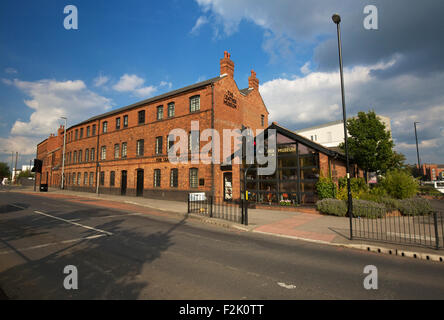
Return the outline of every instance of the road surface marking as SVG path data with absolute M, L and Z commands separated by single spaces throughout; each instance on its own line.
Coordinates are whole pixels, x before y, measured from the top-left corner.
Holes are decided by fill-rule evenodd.
M 47 214 L 40 211 L 33 211 L 38 214 L 39 214 L 55 219 L 69 223 L 77 226 L 82 227 L 86 229 L 93 230 L 102 233 L 104 233 L 110 236 L 113 235 L 112 233 L 107 231 L 103 230 L 88 226 L 68 220 L 58 217 Z
M 11 206 L 21 209 L 25 210 L 26 208 L 13 204 L 8 204 Z
M 21 251 L 26 251 L 33 250 L 55 245 L 64 244 L 86 240 L 91 240 L 99 238 L 106 236 L 105 234 L 99 234 L 101 235 L 96 235 L 80 238 L 68 240 L 57 242 L 48 243 L 34 246 L 25 248 L 19 248 L 15 250 L 12 250 L 0 251 L 0 255 L 15 253 L 18 251 L 23 252 Z
M 284 288 L 289 289 L 296 289 L 296 286 L 294 285 L 288 284 L 290 285 L 288 285 L 284 283 L 281 282 L 277 283 L 278 285 Z

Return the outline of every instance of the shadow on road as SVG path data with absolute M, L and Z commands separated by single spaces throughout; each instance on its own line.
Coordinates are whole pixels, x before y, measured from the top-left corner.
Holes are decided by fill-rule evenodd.
M 147 219 L 129 223 L 126 219 L 118 218 L 95 226 L 95 228 L 105 230 L 114 234 L 91 240 L 83 240 L 67 244 L 60 244 L 43 249 L 21 252 L 17 249 L 13 250 L 23 259 L 21 264 L 17 264 L 0 273 L 0 285 L 8 295 L 10 299 L 137 299 L 142 290 L 146 291 L 150 284 L 140 276 L 144 268 L 149 270 L 149 266 L 174 244 L 172 238 L 175 230 L 185 224 L 187 217 L 163 232 L 150 233 L 144 224 L 150 224 L 151 220 Z M 62 273 L 66 265 L 75 265 L 78 270 L 78 290 L 66 290 L 63 286 L 64 279 L 67 275 Z M 6 243 L 17 237 L 20 232 L 20 228 L 6 235 L 1 227 L 0 239 Z M 51 229 L 61 230 L 72 225 L 54 219 L 51 223 Z M 14 219 L 14 226 L 29 225 L 29 216 Z M 81 237 L 91 236 L 100 233 L 80 228 Z M 0 259 L 12 259 L 12 254 L 0 255 Z M 75 211 L 68 214 L 76 215 Z M 83 215 L 85 210 L 79 210 Z M 107 210 L 109 215 L 111 211 Z

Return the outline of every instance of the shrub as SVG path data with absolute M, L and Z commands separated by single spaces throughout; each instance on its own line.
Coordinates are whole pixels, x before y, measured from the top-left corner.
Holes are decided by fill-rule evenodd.
M 335 183 L 329 178 L 324 177 L 320 177 L 317 183 L 316 184 L 316 189 L 319 199 L 335 198 L 337 193 L 337 188 Z
M 381 185 L 390 196 L 399 199 L 403 199 L 410 198 L 416 195 L 418 188 L 418 183 L 416 179 L 405 171 L 396 169 L 387 172 L 383 180 L 381 181 Z
M 368 187 L 366 183 L 365 182 L 364 178 L 350 178 L 350 183 L 352 194 L 354 193 L 358 194 L 362 192 L 366 192 L 368 191 Z M 339 178 L 338 183 L 340 189 L 344 188 L 347 189 L 347 179 L 346 177 L 343 177 Z
M 386 196 L 382 196 L 371 193 L 364 193 L 362 194 L 361 194 L 359 199 L 363 200 L 372 201 L 380 204 L 384 204 L 386 208 L 386 211 L 389 212 L 394 211 L 399 209 L 399 200 L 391 198 Z
M 384 204 L 371 201 L 355 199 L 353 199 L 353 215 L 354 217 L 377 218 L 381 218 L 385 216 L 387 210 L 385 205 Z
M 323 213 L 331 215 L 340 216 L 345 216 L 347 212 L 347 206 L 345 202 L 345 201 L 334 199 L 330 199 L 326 198 L 318 201 L 316 203 L 317 210 Z
M 385 216 L 386 211 L 386 207 L 382 204 L 374 203 L 376 202 L 354 199 L 353 200 L 353 215 L 356 217 L 379 218 Z M 325 199 L 319 200 L 316 204 L 317 210 L 325 214 L 326 214 L 344 217 L 347 213 L 347 202 L 342 200 L 334 199 Z
M 412 216 L 425 215 L 431 214 L 433 210 L 430 203 L 427 199 L 419 198 L 410 198 L 408 199 L 399 200 L 399 202 L 398 207 L 400 212 L 404 215 Z

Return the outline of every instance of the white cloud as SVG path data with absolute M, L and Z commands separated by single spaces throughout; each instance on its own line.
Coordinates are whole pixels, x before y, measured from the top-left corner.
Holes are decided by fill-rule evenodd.
M 24 93 L 29 98 L 24 100 L 25 105 L 34 110 L 29 119 L 20 119 L 16 120 L 11 129 L 9 138 L 0 138 L 0 149 L 5 150 L 15 150 L 25 154 L 31 154 L 35 153 L 36 143 L 48 137 L 49 134 L 54 132 L 62 122 L 59 118 L 63 116 L 68 117 L 68 126 L 86 119 L 96 114 L 109 110 L 112 105 L 112 101 L 89 90 L 83 81 L 79 80 L 58 81 L 54 80 L 41 80 L 33 82 L 16 79 L 12 81 L 4 79 L 4 83 L 15 87 Z
M 310 73 L 310 61 L 306 62 L 300 69 L 301 73 L 303 73 L 305 75 L 309 73 Z
M 133 95 L 139 98 L 147 98 L 151 96 L 155 93 L 161 88 L 165 88 L 170 89 L 172 88 L 172 83 L 165 81 L 161 81 L 158 86 L 152 85 L 148 86 L 144 86 L 146 80 L 134 74 L 128 75 L 130 74 L 124 74 L 120 79 L 113 87 L 113 89 L 119 92 L 129 92 Z
M 410 75 L 402 75 L 386 79 L 380 79 L 375 76 L 374 72 L 388 70 L 397 62 L 393 60 L 387 63 L 382 63 L 364 67 L 360 66 L 344 69 L 345 88 L 347 116 L 356 115 L 358 111 L 366 111 L 373 109 L 376 113 L 391 117 L 392 133 L 397 150 L 405 154 L 412 164 L 414 162 L 416 151 L 413 127 L 413 121 L 420 121 L 422 125 L 418 131 L 423 157 L 428 162 L 441 162 L 444 157 L 444 92 L 436 94 L 440 85 L 444 80 L 444 73 L 438 73 L 431 78 L 425 79 Z M 339 72 L 312 72 L 300 77 L 281 78 L 265 82 L 260 87 L 260 91 L 270 113 L 270 121 L 277 121 L 290 128 L 295 130 L 330 121 L 342 119 L 342 110 Z
M 195 24 L 190 32 L 192 34 L 197 34 L 198 31 L 201 27 L 209 22 L 206 16 L 200 16 L 197 20 Z
M 94 86 L 96 87 L 100 87 L 106 84 L 109 80 L 109 78 L 105 76 L 101 75 L 100 75 L 93 80 L 94 82 Z
M 130 75 L 125 73 L 120 79 L 118 83 L 113 86 L 113 89 L 119 92 L 131 92 L 135 96 L 141 98 L 146 98 L 154 94 L 158 89 L 154 86 L 149 86 L 143 87 L 145 80 L 141 78 L 134 74 Z

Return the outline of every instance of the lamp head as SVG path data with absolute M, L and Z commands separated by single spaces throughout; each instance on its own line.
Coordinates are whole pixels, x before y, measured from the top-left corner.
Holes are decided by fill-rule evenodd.
M 339 24 L 341 21 L 341 16 L 340 18 L 339 14 L 334 14 L 332 17 L 332 19 L 335 24 Z

